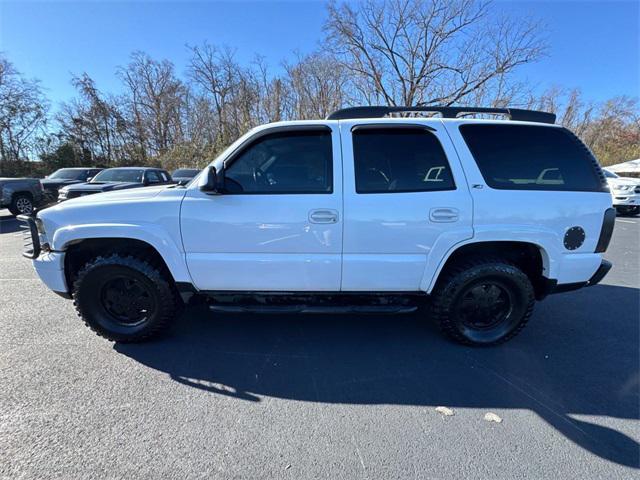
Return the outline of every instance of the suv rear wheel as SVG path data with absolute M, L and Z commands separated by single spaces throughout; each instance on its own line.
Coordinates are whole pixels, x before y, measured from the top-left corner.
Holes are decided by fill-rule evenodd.
M 522 330 L 532 313 L 535 300 L 533 287 L 527 275 L 516 266 L 500 259 L 470 259 L 448 269 L 432 296 L 432 314 L 444 333 L 457 342 L 473 345 L 493 345 L 509 340 Z
M 31 215 L 34 210 L 34 205 L 32 199 L 29 195 L 23 194 L 16 194 L 12 199 L 12 201 L 9 207 L 9 211 L 14 215 Z
M 171 284 L 160 271 L 147 261 L 134 257 L 114 254 L 106 257 L 98 257 L 88 262 L 79 273 L 73 287 L 74 304 L 79 315 L 92 330 L 110 340 L 122 342 L 135 342 L 150 338 L 169 326 L 176 313 L 177 299 Z

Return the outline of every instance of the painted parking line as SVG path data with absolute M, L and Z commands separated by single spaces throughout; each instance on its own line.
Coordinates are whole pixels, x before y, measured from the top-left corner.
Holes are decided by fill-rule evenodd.
M 627 220 L 617 219 L 618 222 L 624 223 L 637 224 L 637 222 L 631 220 Z

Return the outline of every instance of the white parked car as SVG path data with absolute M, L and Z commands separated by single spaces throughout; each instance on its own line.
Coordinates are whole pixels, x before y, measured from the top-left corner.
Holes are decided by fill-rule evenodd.
M 625 215 L 636 215 L 640 213 L 640 180 L 629 177 L 621 177 L 609 170 L 603 169 L 611 191 L 613 205 L 620 214 Z
M 40 212 L 36 218 L 22 217 L 30 225 L 33 247 L 24 254 L 32 259 L 38 274 L 50 289 L 73 300 L 80 316 L 96 333 L 115 341 L 139 341 L 155 335 L 170 324 L 182 302 L 195 295 L 204 296 L 214 311 L 273 312 L 429 312 L 449 337 L 466 344 L 495 344 L 515 336 L 528 321 L 537 298 L 598 283 L 612 266 L 602 258 L 611 237 L 616 217 L 606 180 L 595 158 L 573 133 L 554 124 L 554 114 L 511 109 L 361 107 L 337 111 L 326 120 L 281 122 L 257 127 L 239 139 L 187 185 L 151 187 L 99 194 L 70 200 Z M 441 112 L 443 118 L 387 118 L 390 113 L 421 110 Z M 507 114 L 511 120 L 475 120 L 456 116 L 472 111 Z

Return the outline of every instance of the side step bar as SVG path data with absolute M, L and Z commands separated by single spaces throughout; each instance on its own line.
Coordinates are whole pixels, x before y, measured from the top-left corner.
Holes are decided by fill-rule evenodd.
M 208 306 L 211 311 L 226 313 L 249 313 L 278 314 L 301 313 L 334 314 L 354 313 L 357 314 L 404 314 L 416 311 L 418 307 L 415 305 L 408 305 L 404 306 L 396 305 L 373 305 L 369 306 L 357 305 L 328 305 L 324 306 L 320 305 L 226 305 L 214 304 Z

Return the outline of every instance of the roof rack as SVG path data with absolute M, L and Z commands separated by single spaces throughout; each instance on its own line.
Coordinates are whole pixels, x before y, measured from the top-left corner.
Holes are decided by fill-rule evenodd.
M 472 113 L 497 114 L 502 114 L 508 116 L 510 120 L 519 121 L 524 121 L 554 124 L 557 116 L 553 113 L 541 111 L 511 108 L 466 107 L 444 107 L 430 106 L 426 107 L 392 106 L 361 106 L 348 108 L 335 111 L 328 116 L 326 120 L 338 120 L 368 118 L 378 118 L 386 116 L 392 113 L 428 112 L 440 113 L 443 118 L 456 118 L 462 115 Z

